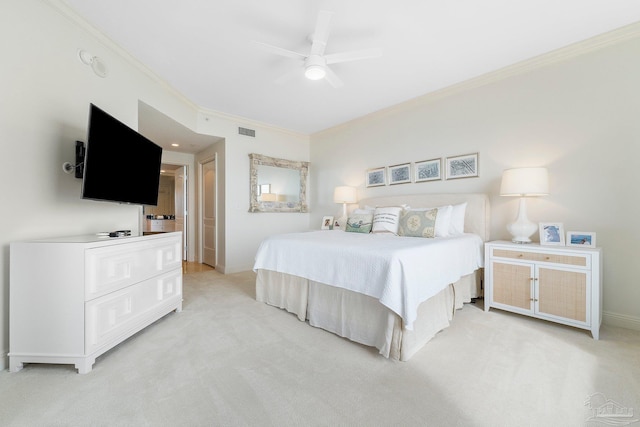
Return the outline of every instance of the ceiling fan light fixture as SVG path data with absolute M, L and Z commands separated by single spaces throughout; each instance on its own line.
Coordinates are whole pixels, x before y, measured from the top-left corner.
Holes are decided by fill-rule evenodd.
M 310 65 L 306 67 L 305 72 L 305 77 L 310 80 L 319 80 L 325 77 L 326 75 L 326 71 L 324 67 L 320 65 Z

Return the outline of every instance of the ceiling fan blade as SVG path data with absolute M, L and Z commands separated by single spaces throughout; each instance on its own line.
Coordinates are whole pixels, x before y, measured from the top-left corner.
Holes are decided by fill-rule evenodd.
M 333 13 L 326 11 L 319 11 L 313 36 L 311 51 L 311 55 L 323 55 L 325 50 L 329 35 L 330 30 L 330 26 L 331 20 Z
M 339 88 L 343 86 L 344 84 L 340 78 L 328 67 L 326 67 L 325 66 L 326 70 L 325 80 L 331 84 L 334 88 Z
M 377 48 L 372 48 L 370 49 L 366 49 L 325 55 L 325 59 L 327 64 L 339 63 L 358 60 L 376 58 L 382 56 L 382 50 Z
M 307 56 L 302 54 L 292 51 L 260 42 L 254 41 L 252 42 L 262 49 L 271 53 L 290 58 L 295 59 L 300 59 L 305 60 L 303 59 Z

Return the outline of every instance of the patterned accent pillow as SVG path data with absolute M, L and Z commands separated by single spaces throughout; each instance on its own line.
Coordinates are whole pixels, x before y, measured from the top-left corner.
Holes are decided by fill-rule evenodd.
M 396 235 L 398 234 L 398 228 L 399 218 L 403 207 L 379 207 L 375 209 L 373 216 L 373 220 L 372 233 L 386 233 Z
M 412 210 L 404 211 L 400 217 L 399 224 L 399 230 L 398 234 L 402 236 L 431 238 L 435 237 L 435 226 L 438 213 L 438 209 L 435 208 L 430 210 Z
M 352 214 L 348 219 L 346 224 L 345 231 L 350 232 L 369 233 L 372 228 L 373 214 Z

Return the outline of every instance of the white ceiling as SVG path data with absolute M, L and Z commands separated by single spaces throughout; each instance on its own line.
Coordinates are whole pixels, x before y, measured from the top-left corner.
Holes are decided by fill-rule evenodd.
M 142 102 L 138 102 L 138 132 L 150 140 L 159 145 L 165 150 L 186 153 L 195 154 L 210 146 L 222 138 L 206 135 L 198 134 L 172 119 L 161 112 Z
M 483 0 L 404 0 L 392 2 L 380 0 L 63 0 L 68 6 L 193 102 L 202 108 L 240 116 L 306 134 L 311 134 L 370 113 L 635 22 L 640 20 L 640 2 L 636 0 Z M 274 81 L 292 68 L 293 60 L 258 49 L 253 40 L 304 53 L 310 49 L 308 37 L 312 33 L 319 9 L 334 12 L 326 54 L 375 47 L 384 51 L 380 58 L 331 65 L 345 85 L 337 90 L 324 81 L 307 81 L 301 74 L 281 86 Z

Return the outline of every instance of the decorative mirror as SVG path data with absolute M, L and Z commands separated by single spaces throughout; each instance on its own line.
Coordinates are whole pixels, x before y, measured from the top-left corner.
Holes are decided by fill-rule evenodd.
M 253 153 L 249 154 L 250 162 L 250 205 L 249 212 L 307 212 L 306 189 L 309 162 L 286 160 Z

